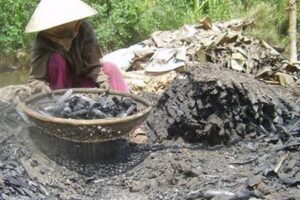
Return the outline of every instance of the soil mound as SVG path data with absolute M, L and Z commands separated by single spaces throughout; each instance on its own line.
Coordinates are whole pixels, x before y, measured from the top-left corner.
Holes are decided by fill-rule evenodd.
M 190 67 L 185 75 L 176 79 L 168 90 L 162 95 L 147 122 L 147 126 L 151 133 L 152 141 L 156 142 L 160 142 L 165 139 L 181 137 L 190 142 L 199 142 L 213 145 L 222 143 L 226 144 L 237 139 L 247 137 L 256 137 L 265 134 L 273 134 L 283 140 L 287 140 L 287 135 L 290 134 L 290 123 L 298 118 L 298 107 L 279 94 L 270 86 L 253 78 L 246 74 L 239 73 L 231 70 L 227 70 L 216 64 L 208 63 Z

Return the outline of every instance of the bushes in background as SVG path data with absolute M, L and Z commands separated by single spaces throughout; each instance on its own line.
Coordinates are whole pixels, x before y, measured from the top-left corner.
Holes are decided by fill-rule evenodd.
M 1 10 L 0 15 L 0 54 L 14 54 L 18 49 L 27 47 L 30 42 L 32 35 L 24 34 L 25 27 L 37 4 L 37 1 L 11 0 L 0 0 L 0 6 Z
M 138 1 L 134 0 L 111 0 L 103 4 L 96 0 L 90 0 L 89 2 L 99 11 L 99 15 L 90 19 L 94 25 L 94 27 L 104 50 L 109 50 L 124 47 L 148 38 L 151 33 L 157 30 L 165 30 L 177 28 L 186 23 L 194 21 L 193 14 L 193 9 L 185 1 L 179 0 L 142 0 Z

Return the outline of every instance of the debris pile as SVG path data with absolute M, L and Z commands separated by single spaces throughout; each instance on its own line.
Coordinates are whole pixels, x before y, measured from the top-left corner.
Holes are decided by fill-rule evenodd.
M 114 63 L 121 69 L 128 72 L 124 73 L 133 91 L 138 93 L 139 92 L 151 90 L 160 80 L 150 83 L 148 79 L 168 72 L 174 70 L 180 71 L 181 69 L 188 68 L 190 62 L 204 62 L 221 63 L 224 67 L 245 73 L 252 74 L 255 78 L 263 80 L 268 83 L 288 86 L 294 83 L 299 77 L 300 63 L 291 63 L 287 60 L 273 47 L 264 41 L 245 36 L 241 33 L 249 26 L 253 24 L 253 20 L 242 20 L 238 19 L 229 21 L 212 23 L 209 19 L 205 18 L 197 25 L 185 25 L 178 30 L 170 31 L 159 31 L 152 34 L 151 38 L 128 48 L 115 51 L 103 57 L 103 62 L 108 61 Z M 161 88 L 167 88 L 170 81 L 165 82 L 162 76 Z M 138 72 L 139 76 L 139 81 L 135 82 L 135 76 Z
M 299 119 L 299 110 L 295 105 L 276 93 L 271 87 L 244 74 L 224 69 L 219 65 L 208 63 L 198 66 L 190 67 L 190 70 L 185 77 L 178 77 L 171 86 L 162 96 L 158 102 L 155 109 L 148 119 L 147 124 L 151 130 L 154 142 L 161 141 L 167 138 L 182 137 L 190 142 L 199 142 L 211 144 L 227 143 L 235 140 L 241 137 L 250 137 L 254 138 L 263 135 L 274 134 L 274 136 L 286 140 L 287 136 L 291 134 L 289 123 L 293 123 L 295 119 Z
M 286 60 L 274 49 L 268 44 L 264 41 L 250 39 L 244 36 L 240 36 L 228 43 L 226 42 L 217 46 L 211 47 L 211 49 L 207 49 L 207 60 L 216 63 L 221 63 L 225 67 L 230 68 L 237 71 L 243 72 L 254 75 L 255 78 L 264 80 L 266 82 L 272 84 L 279 84 L 284 86 L 288 86 L 295 82 L 299 77 L 299 73 L 300 65 L 296 64 L 292 65 Z

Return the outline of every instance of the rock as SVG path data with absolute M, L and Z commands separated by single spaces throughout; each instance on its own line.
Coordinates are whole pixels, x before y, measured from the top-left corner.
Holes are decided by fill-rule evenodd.
M 255 187 L 260 184 L 262 177 L 260 176 L 251 176 L 253 177 L 249 177 L 248 180 L 248 186 L 251 188 Z
M 145 190 L 150 187 L 150 184 L 144 181 L 136 181 L 138 182 L 133 182 L 129 187 L 130 192 L 140 192 Z

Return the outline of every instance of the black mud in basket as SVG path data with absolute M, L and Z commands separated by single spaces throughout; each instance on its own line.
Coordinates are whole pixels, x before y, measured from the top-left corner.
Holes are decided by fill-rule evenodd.
M 138 104 L 138 112 L 130 116 L 101 119 L 93 119 L 89 120 L 81 119 L 68 119 L 55 117 L 42 114 L 36 108 L 39 103 L 53 101 L 60 98 L 68 90 L 57 90 L 49 94 L 38 94 L 30 97 L 23 103 L 23 111 L 32 123 L 32 125 L 40 129 L 45 133 L 56 136 L 60 138 L 77 142 L 93 143 L 112 140 L 115 139 L 120 138 L 129 134 L 142 124 L 147 118 L 152 108 L 149 102 L 136 95 L 114 91 L 107 92 L 106 95 L 113 95 L 113 96 L 130 98 Z M 89 89 L 86 88 L 82 89 L 73 89 L 73 94 L 78 94 L 87 96 L 90 98 L 94 98 L 100 95 L 103 95 L 104 91 L 100 89 Z

